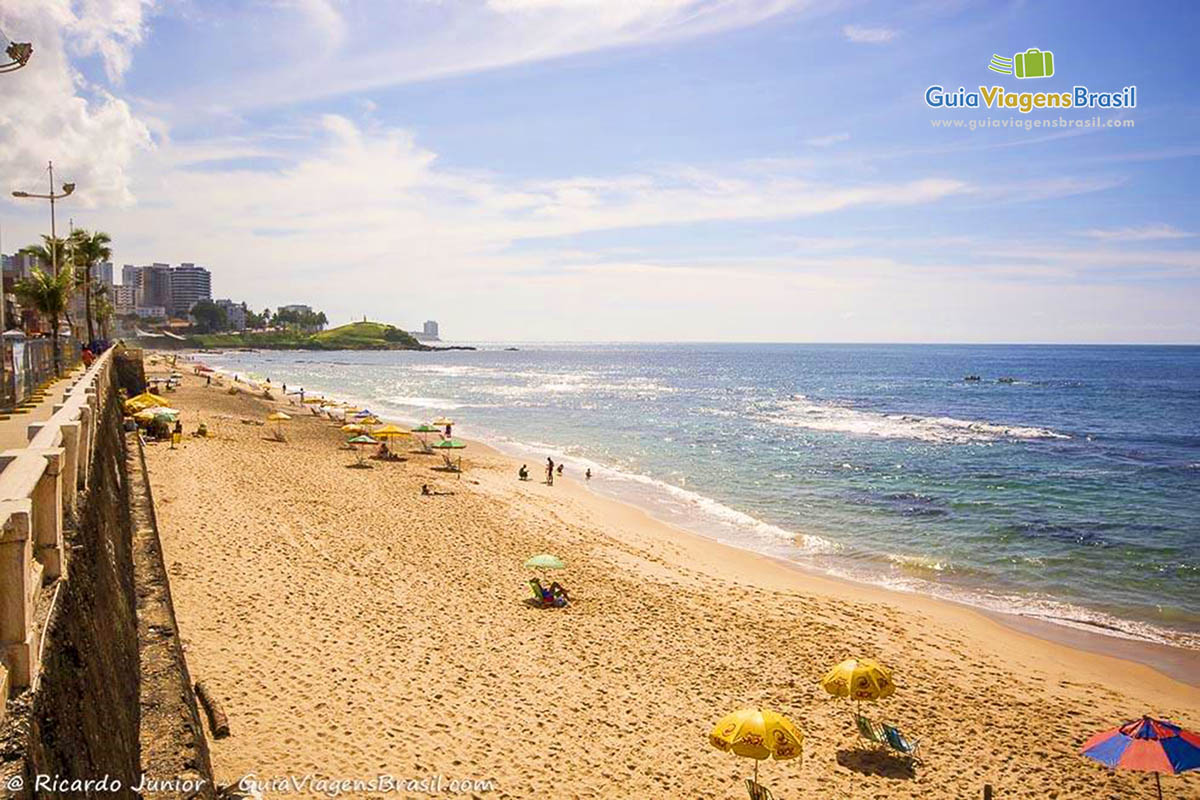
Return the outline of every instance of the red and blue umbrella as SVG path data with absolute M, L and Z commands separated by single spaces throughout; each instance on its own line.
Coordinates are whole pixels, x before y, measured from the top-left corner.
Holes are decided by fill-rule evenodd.
M 1096 734 L 1086 741 L 1081 750 L 1082 754 L 1111 768 L 1154 772 L 1160 800 L 1162 796 L 1160 774 L 1176 774 L 1200 768 L 1200 734 L 1188 731 L 1172 723 L 1144 716 L 1115 728 Z

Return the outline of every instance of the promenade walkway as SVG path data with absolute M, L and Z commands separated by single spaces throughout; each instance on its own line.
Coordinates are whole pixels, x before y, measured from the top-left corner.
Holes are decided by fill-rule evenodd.
M 52 415 L 54 405 L 62 403 L 62 396 L 70 381 L 81 376 L 85 368 L 81 365 L 68 372 L 66 376 L 54 382 L 47 390 L 43 399 L 33 408 L 21 413 L 12 413 L 9 419 L 0 420 L 0 452 L 11 449 L 25 447 L 28 443 L 27 427 L 30 423 L 48 421 Z

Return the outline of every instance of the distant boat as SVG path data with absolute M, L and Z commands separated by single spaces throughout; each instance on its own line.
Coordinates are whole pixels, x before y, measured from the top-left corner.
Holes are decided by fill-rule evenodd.
M 519 351 L 519 348 L 515 347 L 507 347 L 503 349 L 506 351 L 510 351 L 514 352 Z
M 1001 377 L 997 379 L 997 382 L 1003 384 L 1013 384 L 1017 381 L 1014 377 Z
M 980 376 L 976 375 L 967 375 L 962 379 L 966 382 L 977 382 L 981 381 Z

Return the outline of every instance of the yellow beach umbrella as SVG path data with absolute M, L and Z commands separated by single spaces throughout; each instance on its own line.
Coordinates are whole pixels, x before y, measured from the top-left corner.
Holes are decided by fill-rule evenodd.
M 821 686 L 832 695 L 839 697 L 847 697 L 857 702 L 878 700 L 891 696 L 896 689 L 889 669 L 870 659 L 848 659 L 834 666 L 821 681 Z
M 341 431 L 348 433 L 365 433 L 367 430 L 365 426 L 358 424 L 352 423 L 341 426 Z
M 169 401 L 159 395 L 147 391 L 125 401 L 125 411 L 130 414 L 150 408 L 155 407 L 169 407 Z
M 370 416 L 362 419 L 361 422 L 367 425 L 378 425 L 381 421 L 376 417 Z
M 788 718 L 776 712 L 758 708 L 743 708 L 728 715 L 717 722 L 709 735 L 709 742 L 717 749 L 740 756 L 755 759 L 753 781 L 757 785 L 758 761 L 770 758 L 777 760 L 800 758 L 802 754 L 803 735 Z
M 377 438 L 390 438 L 406 436 L 410 435 L 408 431 L 398 427 L 393 424 L 388 424 L 372 431 L 372 435 Z
M 434 425 L 441 426 L 452 425 L 454 424 L 454 420 L 444 416 L 433 420 L 432 423 Z
M 283 412 L 273 412 L 267 416 L 267 420 L 277 422 L 292 420 L 291 416 Z

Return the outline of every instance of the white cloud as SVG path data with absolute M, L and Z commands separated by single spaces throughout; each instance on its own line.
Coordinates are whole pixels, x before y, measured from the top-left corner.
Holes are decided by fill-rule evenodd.
M 225 105 L 236 108 L 282 105 L 428 79 L 459 75 L 611 48 L 683 39 L 748 26 L 812 4 L 812 0 L 458 0 L 449 3 L 426 0 L 346 0 L 344 13 L 329 0 L 285 0 L 290 6 L 307 8 L 310 22 L 327 13 L 339 17 L 334 27 L 347 41 L 335 57 L 308 54 L 307 59 L 285 59 L 282 67 L 247 75 L 239 73 L 235 81 L 222 71 L 204 86 L 192 87 L 186 102 L 192 106 Z M 251 18 L 252 9 L 243 9 L 246 19 L 227 19 L 223 31 L 256 30 L 264 21 Z
M 1168 240 L 1195 237 L 1195 233 L 1186 232 L 1164 223 L 1148 224 L 1136 227 L 1128 227 L 1112 229 L 1092 229 L 1085 231 L 1083 235 L 1093 238 L 1110 241 L 1135 241 Z
M 804 140 L 805 144 L 815 147 L 828 147 L 848 141 L 851 138 L 849 133 L 837 133 L 823 136 L 814 137 Z
M 0 13 L 0 25 L 10 36 L 34 42 L 34 55 L 27 67 L 4 77 L 4 102 L 0 104 L 0 173 L 11 186 L 44 191 L 47 161 L 54 160 L 57 179 L 76 182 L 79 188 L 70 202 L 77 206 L 126 206 L 134 201 L 127 172 L 137 152 L 152 145 L 148 127 L 135 117 L 126 101 L 95 88 L 85 97 L 81 92 L 81 81 L 64 52 L 69 45 L 102 55 L 110 70 L 118 72 L 127 61 L 127 49 L 135 39 L 140 3 L 92 2 L 82 4 L 77 17 L 66 1 L 44 2 L 40 0 L 8 0 Z M 93 27 L 83 40 L 75 38 L 74 32 L 85 20 Z M 16 208 L 27 209 L 30 202 L 24 201 Z
M 322 37 L 325 50 L 337 49 L 344 44 L 348 34 L 347 26 L 344 18 L 332 0 L 277 0 L 278 5 L 297 11 L 311 29 Z
M 845 25 L 842 30 L 844 35 L 848 41 L 855 43 L 878 44 L 890 42 L 898 36 L 898 30 L 882 27 L 867 27 L 855 25 Z
M 145 15 L 155 6 L 155 0 L 77 0 L 75 18 L 68 26 L 72 48 L 82 55 L 98 55 L 102 58 L 110 82 L 119 80 L 131 63 L 131 51 L 142 41 L 145 31 Z
M 893 207 L 934 202 L 966 190 L 960 182 L 933 177 L 897 182 L 835 184 L 806 178 L 803 165 L 739 163 L 700 169 L 681 167 L 611 176 L 545 180 L 515 179 L 449 168 L 404 130 L 357 125 L 345 116 L 329 115 L 316 119 L 298 142 L 296 136 L 216 139 L 194 144 L 164 143 L 142 155 L 132 173 L 139 195 L 135 214 L 105 207 L 89 213 L 81 223 L 112 233 L 120 263 L 195 261 L 213 267 L 215 292 L 257 304 L 282 302 L 280 276 L 286 274 L 286 294 L 297 301 L 318 303 L 337 320 L 364 313 L 393 320 L 407 308 L 417 316 L 444 303 L 444 282 L 509 298 L 514 308 L 549 297 L 529 293 L 530 272 L 553 276 L 566 264 L 587 263 L 589 255 L 559 238 L 600 231 L 724 221 L 774 220 L 828 214 L 856 207 Z M 17 235 L 35 236 L 43 224 L 40 210 Z M 246 169 L 246 159 L 273 159 L 269 168 Z M 440 276 L 430 284 L 414 278 L 421 273 Z M 358 286 L 381 287 L 364 296 Z M 556 283 L 554 293 L 571 290 Z

